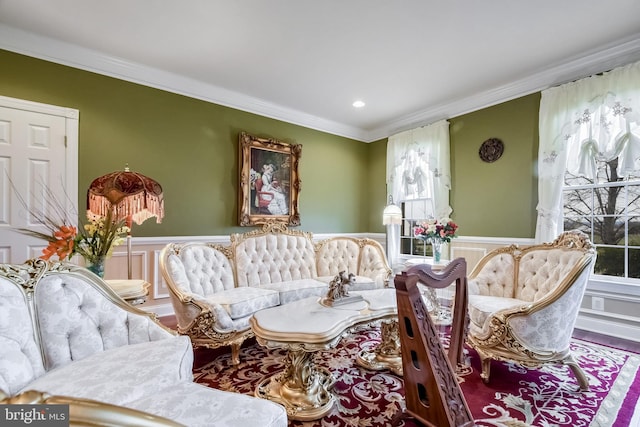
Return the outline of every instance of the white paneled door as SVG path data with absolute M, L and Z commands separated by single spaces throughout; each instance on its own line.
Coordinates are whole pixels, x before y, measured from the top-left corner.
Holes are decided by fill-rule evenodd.
M 46 228 L 29 213 L 39 211 L 53 218 L 66 214 L 77 222 L 77 153 L 78 111 L 76 110 L 4 97 L 0 97 L 0 263 L 21 263 L 30 258 L 38 257 L 46 245 L 46 241 L 16 232 L 19 227 L 46 232 Z M 64 213 L 55 213 L 48 202 L 52 197 L 61 202 L 64 208 Z

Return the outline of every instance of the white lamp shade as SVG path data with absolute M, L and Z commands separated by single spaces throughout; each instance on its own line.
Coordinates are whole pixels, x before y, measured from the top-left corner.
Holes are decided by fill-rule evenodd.
M 391 203 L 384 208 L 383 215 L 383 225 L 388 225 L 401 224 L 402 220 L 402 212 L 400 208 L 396 205 Z

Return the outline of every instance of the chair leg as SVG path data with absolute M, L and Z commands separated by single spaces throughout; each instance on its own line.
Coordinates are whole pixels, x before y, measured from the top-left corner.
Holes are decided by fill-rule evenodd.
M 572 355 L 568 355 L 563 361 L 563 363 L 569 366 L 573 372 L 578 382 L 581 391 L 589 391 L 589 383 L 585 373 L 575 360 Z
M 482 370 L 481 375 L 480 373 L 481 378 L 485 384 L 489 383 L 490 371 L 492 358 L 484 357 L 480 356 L 481 358 L 481 366 Z
M 232 360 L 232 364 L 235 366 L 239 364 L 240 362 L 240 351 L 242 342 L 238 343 L 232 343 L 231 346 Z

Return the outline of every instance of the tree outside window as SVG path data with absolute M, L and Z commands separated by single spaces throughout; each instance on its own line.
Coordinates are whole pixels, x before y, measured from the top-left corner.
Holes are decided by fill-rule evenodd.
M 640 174 L 631 174 L 626 177 L 620 175 L 618 170 L 619 164 L 618 157 L 608 161 L 598 162 L 596 179 L 592 179 L 567 172 L 565 176 L 565 185 L 563 197 L 565 230 L 579 229 L 591 236 L 591 240 L 596 244 L 598 254 L 594 274 L 640 279 Z

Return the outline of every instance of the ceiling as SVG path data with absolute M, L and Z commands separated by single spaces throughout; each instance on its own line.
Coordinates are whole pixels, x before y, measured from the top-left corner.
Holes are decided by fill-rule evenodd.
M 47 0 L 0 0 L 0 48 L 159 88 L 362 141 L 370 142 L 410 128 L 469 112 L 640 59 L 640 0 L 543 0 L 526 2 L 513 0 L 305 0 Z M 351 104 L 360 99 L 367 105 L 356 110 Z

